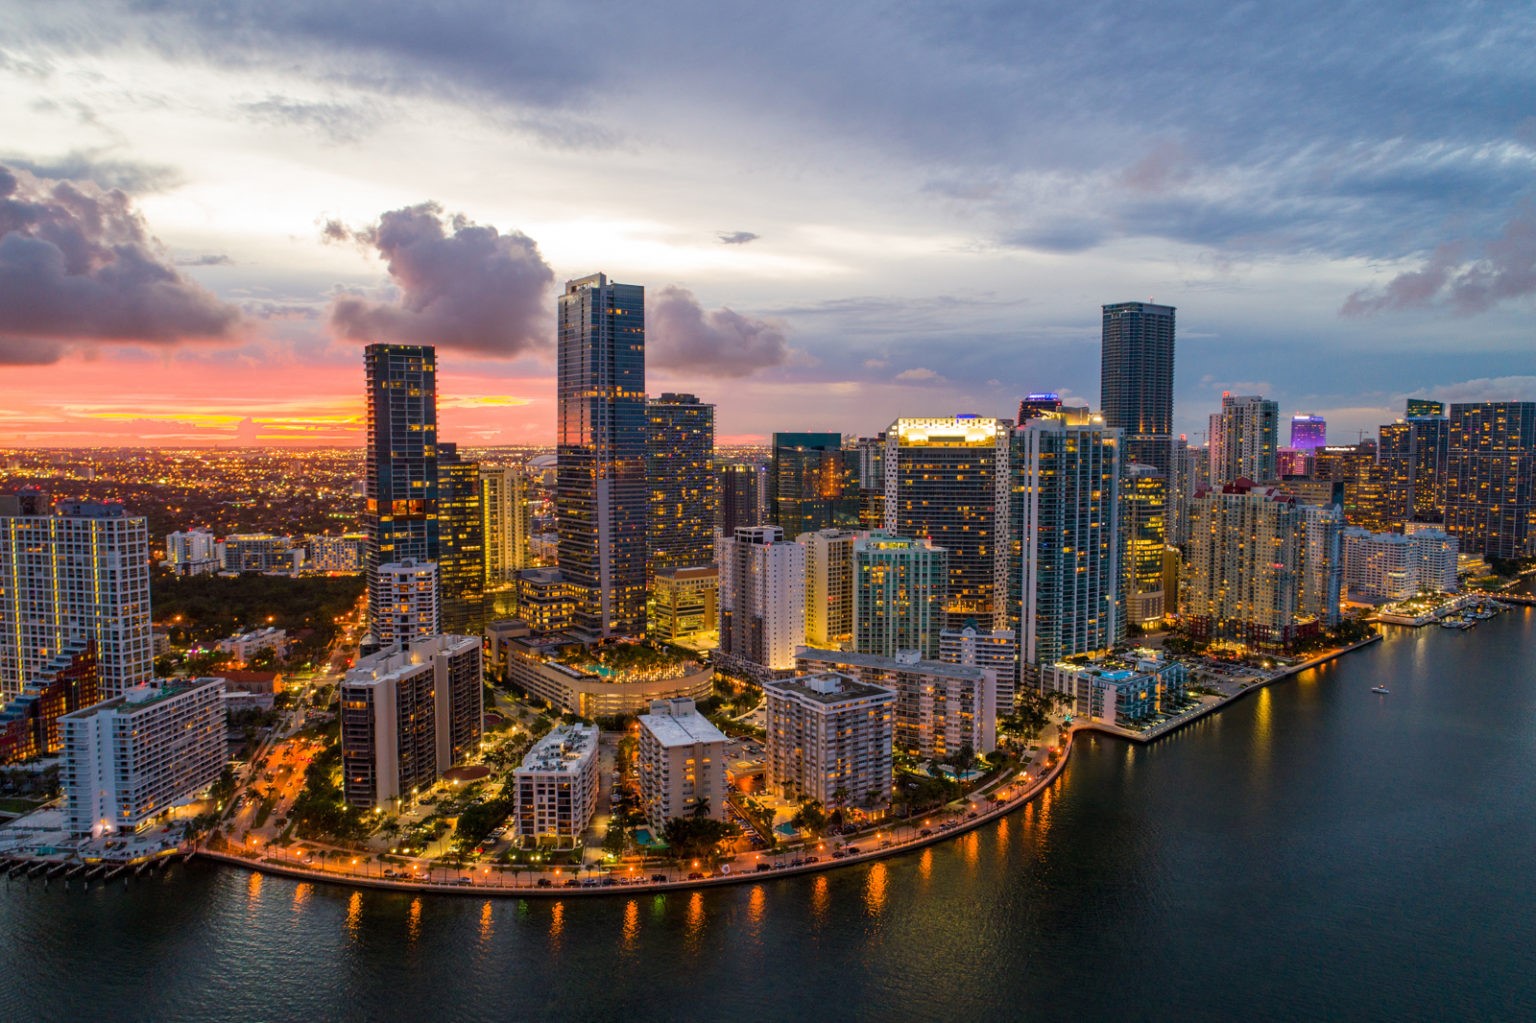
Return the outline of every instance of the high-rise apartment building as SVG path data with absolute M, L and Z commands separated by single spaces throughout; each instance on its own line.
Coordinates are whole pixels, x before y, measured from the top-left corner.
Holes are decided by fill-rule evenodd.
M 734 535 L 717 539 L 716 558 L 719 571 L 720 642 L 716 663 L 759 678 L 793 669 L 795 651 L 805 640 L 805 547 L 785 539 L 777 526 L 738 527 Z
M 1210 416 L 1211 460 L 1211 480 L 1215 487 L 1243 479 L 1254 481 L 1274 479 L 1277 473 L 1279 407 L 1277 402 L 1257 396 L 1239 396 L 1223 393 L 1221 412 Z
M 1420 522 L 1443 522 L 1448 472 L 1450 421 L 1442 417 L 1417 417 L 1380 426 L 1377 459 L 1385 481 L 1391 489 L 1395 520 Z
M 1125 636 L 1123 541 L 1120 530 L 1122 467 L 1122 436 L 1099 416 L 1077 412 L 1029 420 L 1013 433 L 1014 515 L 1021 540 L 1015 570 L 1021 673 L 1030 675 L 1034 669 L 1072 655 L 1097 653 L 1110 649 Z
M 871 530 L 883 528 L 885 513 L 885 471 L 884 464 L 887 442 L 886 435 L 882 432 L 873 437 L 858 437 L 855 450 L 857 462 L 859 509 L 858 519 L 860 528 Z
M 927 539 L 948 552 L 949 590 L 943 627 L 960 628 L 972 620 L 989 629 L 1006 628 L 1009 622 L 1009 421 L 969 415 L 899 419 L 887 430 L 885 531 L 893 536 Z
M 666 393 L 647 402 L 647 466 L 649 510 L 647 524 L 647 578 L 653 581 L 658 570 L 708 565 L 713 559 L 714 526 L 717 514 L 712 462 L 714 443 L 714 407 L 691 394 Z
M 1311 414 L 1297 414 L 1292 417 L 1290 427 L 1289 448 L 1300 451 L 1309 451 L 1326 446 L 1326 419 L 1322 416 Z
M 926 539 L 905 538 L 876 533 L 860 537 L 852 543 L 853 649 L 862 653 L 893 658 L 901 650 L 916 650 L 925 661 L 938 658 L 940 634 L 945 628 L 949 580 L 949 552 Z
M 366 401 L 366 466 L 364 524 L 368 541 L 366 561 L 370 630 L 377 637 L 377 615 L 385 602 L 379 589 L 379 566 L 414 558 L 418 562 L 435 561 L 439 554 L 437 415 L 435 350 L 429 346 L 375 344 L 365 347 Z
M 1103 305 L 1101 364 L 1101 408 L 1106 426 L 1123 431 L 1126 461 L 1153 466 L 1165 476 L 1169 476 L 1173 415 L 1175 336 L 1175 307 L 1137 302 Z
M 83 647 L 63 652 L 40 671 L 23 691 L 0 710 L 0 765 L 21 762 L 38 757 L 58 755 L 63 746 L 60 719 L 65 715 L 100 701 L 100 682 L 94 641 L 87 641 Z
M 1016 424 L 1021 424 L 1025 421 L 1061 411 L 1063 404 L 1059 394 L 1055 392 L 1030 392 L 1019 403 Z
M 147 519 L 127 514 L 120 504 L 73 501 L 52 505 L 47 495 L 30 490 L 0 497 L 0 698 L 14 698 L 63 652 L 83 651 L 88 643 L 95 642 L 102 696 L 114 697 L 153 678 Z
M 613 283 L 601 273 L 569 281 L 558 301 L 558 429 L 556 501 L 560 572 L 576 593 L 576 628 L 595 637 L 643 634 L 646 592 L 646 517 L 647 513 L 644 290 L 642 286 Z
M 672 818 L 702 816 L 718 820 L 727 820 L 727 737 L 696 708 L 692 699 L 676 698 L 651 702 L 649 713 L 639 715 L 639 737 L 636 761 L 642 807 L 653 829 L 659 834 Z
M 212 574 L 220 570 L 217 540 L 208 530 L 195 529 L 188 531 L 178 531 L 166 535 L 166 557 L 163 563 L 176 575 L 193 575 Z
M 138 831 L 173 808 L 189 801 L 217 780 L 227 760 L 223 679 L 196 679 L 130 686 L 119 695 L 65 715 L 58 720 L 64 746 L 59 777 L 65 796 L 65 825 L 71 834 L 99 837 L 105 834 Z
M 519 842 L 526 844 L 551 842 L 558 845 L 575 844 L 590 823 L 596 811 L 600 785 L 600 764 L 598 754 L 598 728 L 592 725 L 570 724 L 556 727 L 531 748 L 513 775 L 513 831 Z
M 484 605 L 486 551 L 479 463 L 460 456 L 454 443 L 443 442 L 438 445 L 439 487 L 439 554 L 437 565 L 443 630 L 454 634 L 476 634 L 483 630 L 487 617 Z
M 767 784 L 785 799 L 813 799 L 827 806 L 854 805 L 875 809 L 888 805 L 893 777 L 894 689 L 861 682 L 835 671 L 765 682 L 766 712 Z
M 1182 547 L 1187 540 L 1189 503 L 1195 491 L 1206 484 L 1208 473 L 1200 467 L 1200 456 L 1204 449 L 1190 446 L 1186 437 L 1181 435 L 1173 441 L 1171 452 L 1171 469 L 1167 481 L 1167 502 L 1165 512 L 1165 526 L 1167 543 L 1173 547 Z M 1171 611 L 1173 607 L 1171 603 L 1164 609 Z
M 827 529 L 799 535 L 796 542 L 805 548 L 806 581 L 805 643 L 826 649 L 843 649 L 852 642 L 854 622 L 854 548 L 857 534 L 848 530 Z
M 808 674 L 832 672 L 895 691 L 893 740 L 896 750 L 928 760 L 940 760 L 968 749 L 977 756 L 996 749 L 997 683 L 994 669 L 921 659 L 916 651 L 903 651 L 892 657 L 851 652 L 805 649 L 797 657 L 798 669 Z
M 396 644 L 358 660 L 339 686 L 343 789 L 347 804 L 362 809 L 397 809 L 423 789 L 431 786 L 449 766 L 462 762 L 479 748 L 483 718 L 483 691 L 480 641 L 472 636 L 438 635 L 404 645 Z
M 422 639 L 441 633 L 442 627 L 438 566 L 433 562 L 419 562 L 414 559 L 379 566 L 374 593 L 374 603 L 370 605 L 375 645 L 381 647 Z
M 996 704 L 998 716 L 1012 715 L 1015 704 L 1019 671 L 1019 647 L 1017 631 L 1012 629 L 981 633 L 972 622 L 965 627 L 958 630 L 944 630 L 940 635 L 940 660 L 947 663 L 988 669 L 993 672 L 997 691 Z
M 1450 404 L 1445 529 L 1460 541 L 1460 550 L 1508 560 L 1531 556 L 1536 550 L 1536 407 L 1536 402 L 1486 402 Z
M 1342 594 L 1343 572 L 1342 537 L 1344 527 L 1344 518 L 1341 505 L 1302 503 L 1298 509 L 1301 530 L 1298 557 L 1297 616 L 1299 620 L 1313 619 L 1330 628 L 1339 625 Z
M 480 474 L 481 501 L 485 550 L 485 585 L 499 587 L 514 584 L 518 572 L 529 567 L 532 523 L 531 479 L 525 467 L 521 466 L 481 467 Z
M 227 572 L 241 574 L 296 574 L 303 563 L 303 550 L 295 545 L 291 536 L 266 533 L 228 534 L 219 547 L 222 569 Z
M 1127 622 L 1143 627 L 1154 626 L 1164 618 L 1165 608 L 1162 574 L 1164 552 L 1167 546 L 1166 529 L 1167 482 L 1152 466 L 1133 464 L 1125 467 L 1121 485 L 1120 525 L 1123 541 L 1121 565 L 1124 574 L 1123 595 Z
M 1343 530 L 1342 543 L 1343 580 L 1349 601 L 1375 603 L 1401 600 L 1425 592 L 1455 592 L 1458 548 L 1456 539 L 1439 530 L 1424 530 L 1408 535 L 1397 533 L 1373 533 L 1365 529 L 1351 527 Z
M 841 435 L 836 433 L 773 433 L 767 500 L 771 522 L 781 527 L 787 537 L 828 528 L 846 528 L 858 525 L 859 512 L 857 466 L 858 452 L 843 452 Z
M 724 463 L 716 466 L 715 475 L 718 503 L 716 528 L 721 535 L 732 536 L 737 528 L 768 524 L 767 497 L 767 468 L 758 463 Z
M 719 624 L 718 596 L 719 592 L 719 570 L 714 564 L 700 566 L 664 569 L 657 572 L 652 586 L 651 615 L 648 625 L 648 633 L 660 641 L 673 642 L 715 631 Z
M 1417 398 L 1408 398 L 1405 404 L 1405 418 L 1444 418 L 1447 413 L 1447 408 L 1445 403 L 1436 400 Z

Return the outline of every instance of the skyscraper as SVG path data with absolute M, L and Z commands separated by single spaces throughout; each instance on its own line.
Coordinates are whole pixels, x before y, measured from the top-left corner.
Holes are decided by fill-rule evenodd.
M 1154 625 L 1164 617 L 1165 609 L 1162 575 L 1166 536 L 1167 482 L 1152 466 L 1133 464 L 1125 467 L 1122 485 L 1120 510 L 1123 545 L 1121 559 L 1125 581 L 1123 588 L 1127 621 L 1140 626 Z
M 367 538 L 366 567 L 370 612 L 370 632 L 377 636 L 377 610 L 387 602 L 379 591 L 379 568 L 383 564 L 411 559 L 424 562 L 437 560 L 439 553 L 437 418 L 435 350 L 428 346 L 373 344 L 365 347 L 366 395 L 366 497 L 364 523 Z
M 148 529 L 146 517 L 128 515 L 120 504 L 65 502 L 53 507 L 47 495 L 25 490 L 17 495 L 0 495 L 0 697 L 13 698 L 63 653 L 83 653 L 91 642 L 95 643 L 102 697 L 115 697 L 153 677 L 150 613 Z
M 1277 476 L 1278 438 L 1278 403 L 1259 396 L 1236 396 L 1224 392 L 1220 412 L 1210 416 L 1211 459 L 1212 485 L 1224 485 L 1242 479 L 1253 481 L 1271 480 Z
M 659 570 L 707 565 L 712 561 L 716 501 L 712 467 L 714 440 L 714 405 L 700 402 L 695 395 L 667 393 L 647 402 L 647 463 L 649 511 L 647 523 L 647 578 L 652 581 Z
M 1152 466 L 1169 478 L 1173 415 L 1175 332 L 1175 307 L 1136 302 L 1103 305 L 1101 364 L 1101 404 L 1105 425 L 1123 431 L 1126 461 Z
M 1016 423 L 1021 424 L 1029 419 L 1038 418 L 1046 414 L 1060 411 L 1063 404 L 1058 393 L 1054 392 L 1031 392 L 1020 400 L 1016 419 Z
M 926 541 L 872 533 L 853 542 L 854 651 L 885 657 L 895 657 L 898 651 L 918 651 L 922 659 L 933 660 L 939 656 L 940 634 L 944 630 L 949 552 Z
M 1536 534 L 1531 525 L 1536 512 L 1536 402 L 1481 402 L 1450 405 L 1445 531 L 1460 540 L 1460 550 L 1508 560 L 1530 556 L 1536 548 Z
M 1075 413 L 1030 420 L 1013 432 L 1014 517 L 1021 539 L 1015 571 L 1021 671 L 1025 676 L 1064 657 L 1107 651 L 1125 635 L 1120 525 L 1121 434 L 1096 415 Z
M 771 522 L 781 527 L 787 537 L 828 528 L 845 528 L 857 525 L 859 513 L 857 452 L 844 453 L 840 433 L 774 433 L 772 439 L 772 453 L 768 476 L 768 509 Z
M 441 633 L 440 577 L 437 563 L 409 558 L 379 566 L 375 603 L 371 603 L 374 639 L 378 646 L 410 642 Z
M 486 554 L 479 463 L 460 457 L 455 444 L 443 442 L 438 445 L 439 485 L 438 523 L 439 529 L 438 581 L 441 597 L 442 630 L 456 634 L 478 634 L 485 626 L 484 589 Z
M 805 641 L 805 550 L 800 544 L 784 540 L 778 526 L 739 527 L 732 536 L 718 538 L 716 558 L 719 569 L 720 643 L 716 662 L 762 679 L 794 668 L 795 649 Z
M 718 505 L 716 527 L 722 535 L 731 536 L 738 527 L 767 524 L 767 471 L 761 463 L 725 463 L 717 466 L 715 471 Z
M 1442 418 L 1446 416 L 1446 404 L 1440 401 L 1420 398 L 1408 398 L 1405 405 L 1405 418 Z
M 805 618 L 806 644 L 823 649 L 844 649 L 852 640 L 854 616 L 854 549 L 856 534 L 847 530 L 827 529 L 801 535 L 795 539 L 805 550 L 806 577 L 805 582 L 806 613 Z
M 984 632 L 1007 627 L 1009 616 L 1009 422 L 970 414 L 951 417 L 899 419 L 887 430 L 885 532 L 897 537 L 926 538 L 948 551 L 949 589 L 944 628 L 960 628 L 973 619 Z
M 1308 451 L 1326 446 L 1326 420 L 1323 416 L 1308 414 L 1297 414 L 1292 417 L 1290 426 L 1289 447 L 1296 450 Z
M 575 627 L 597 638 L 644 633 L 647 489 L 646 474 L 645 343 L 644 290 L 642 286 L 612 283 L 601 273 L 569 281 L 558 301 L 558 459 L 556 493 L 559 570 L 576 594 Z
M 532 507 L 529 475 L 523 466 L 481 467 L 480 474 L 481 502 L 485 548 L 485 581 L 488 586 L 502 586 L 514 584 L 517 572 L 529 566 L 529 544 L 532 531 Z

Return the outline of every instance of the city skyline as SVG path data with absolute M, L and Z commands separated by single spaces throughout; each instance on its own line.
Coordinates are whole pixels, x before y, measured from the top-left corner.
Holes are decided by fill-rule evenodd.
M 1196 437 L 1223 390 L 1270 396 L 1284 413 L 1317 412 L 1342 439 L 1398 417 L 1405 397 L 1429 393 L 1450 401 L 1536 398 L 1529 334 L 1536 228 L 1529 209 L 1536 145 L 1509 105 L 1530 87 L 1517 20 L 1497 13 L 1421 12 L 1409 23 L 1324 8 L 1304 16 L 1316 33 L 1291 32 L 1297 12 L 1229 11 L 1211 48 L 1199 10 L 1160 15 L 1156 59 L 1107 83 L 1081 73 L 1107 44 L 1115 12 L 995 13 L 982 26 L 937 10 L 887 13 L 872 47 L 866 11 L 742 26 L 658 16 L 623 67 L 571 60 L 567 13 L 545 12 L 518 22 L 466 5 L 451 24 L 431 24 L 407 7 L 383 9 L 368 33 L 351 32 L 344 14 L 309 19 L 282 5 L 238 8 L 220 23 L 194 5 L 165 4 L 154 19 L 74 4 L 4 5 L 11 34 L 0 53 L 0 182 L 28 208 L 0 229 L 17 243 L 0 266 L 4 431 L 15 445 L 304 443 L 358 445 L 363 415 L 351 374 L 364 341 L 440 347 L 443 432 L 466 446 L 554 442 L 553 296 L 558 282 L 598 269 L 652 291 L 651 385 L 720 404 L 720 442 L 760 441 L 779 428 L 866 434 L 902 415 L 1009 414 L 1026 392 L 1056 389 L 1068 404 L 1095 404 L 1100 305 L 1148 298 L 1181 310 L 1174 432 Z M 98 262 L 57 276 L 34 257 L 50 244 Z M 141 258 L 136 275 L 99 272 L 119 247 Z M 1508 68 L 1501 88 L 1483 88 L 1489 62 Z M 903 57 L 904 79 L 889 80 L 889 56 Z

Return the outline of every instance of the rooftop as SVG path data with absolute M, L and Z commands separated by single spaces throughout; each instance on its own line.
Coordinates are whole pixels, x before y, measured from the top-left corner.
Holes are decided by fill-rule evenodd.
M 835 672 L 823 672 L 764 683 L 764 689 L 769 692 L 779 692 L 825 705 L 830 705 L 884 695 L 894 699 L 895 691 L 887 687 L 861 682 L 846 675 Z
M 560 726 L 554 729 L 533 746 L 525 756 L 518 770 L 555 771 L 573 773 L 589 760 L 596 749 L 598 734 L 596 726 L 572 724 Z
M 883 670 L 914 672 L 933 676 L 978 681 L 982 678 L 982 668 L 938 661 L 883 657 L 875 654 L 813 649 L 802 649 L 797 654 L 797 661 L 810 661 L 831 665 L 848 665 Z
M 701 743 L 726 742 L 726 736 L 701 713 L 696 710 L 681 715 L 661 714 L 640 714 L 639 721 L 663 747 L 689 746 Z

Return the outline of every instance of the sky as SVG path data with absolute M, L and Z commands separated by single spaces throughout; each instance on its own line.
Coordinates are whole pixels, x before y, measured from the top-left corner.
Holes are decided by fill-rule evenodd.
M 486 0 L 353 4 L 274 0 L 0 3 L 0 446 L 361 444 L 362 345 L 374 340 L 438 345 L 441 436 L 469 446 L 554 441 L 554 305 L 564 281 L 595 272 L 647 287 L 647 390 L 691 392 L 716 404 L 719 442 L 754 442 L 779 429 L 874 434 L 900 415 L 1013 414 L 1024 392 L 1056 389 L 1070 402 L 1098 406 L 1100 305 L 1143 299 L 1178 307 L 1175 428 L 1198 440 L 1223 391 L 1271 396 L 1285 414 L 1322 413 L 1339 444 L 1401 416 L 1405 397 L 1536 401 L 1536 7 L 1516 3 L 1047 3 L 631 4 Z

